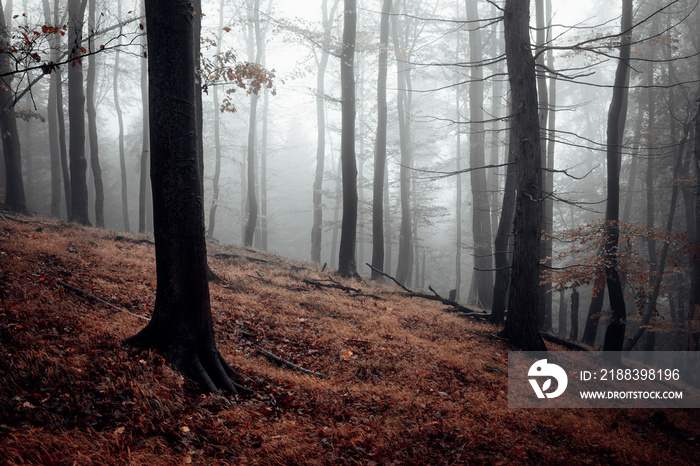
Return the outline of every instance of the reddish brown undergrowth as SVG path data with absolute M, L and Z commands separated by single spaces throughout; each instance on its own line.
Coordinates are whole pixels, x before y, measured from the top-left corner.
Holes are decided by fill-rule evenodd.
M 122 345 L 121 340 L 141 329 L 153 306 L 155 279 L 152 244 L 117 237 L 118 233 L 48 220 L 12 216 L 17 220 L 0 220 L 0 463 L 6 464 L 380 464 L 697 464 L 700 454 L 697 410 L 508 410 L 507 405 L 507 344 L 491 337 L 497 328 L 448 314 L 436 303 L 403 296 L 393 286 L 341 281 L 345 285 L 364 290 L 365 295 L 305 283 L 303 279 L 340 281 L 314 266 L 251 250 L 210 244 L 210 266 L 224 280 L 210 285 L 219 347 L 233 367 L 246 376 L 257 394 L 251 397 L 201 395 L 156 353 L 139 351 Z M 258 346 L 304 367 L 326 374 L 325 379 L 274 366 L 256 350 Z M 72 285 L 129 312 L 123 312 L 75 293 L 60 283 Z

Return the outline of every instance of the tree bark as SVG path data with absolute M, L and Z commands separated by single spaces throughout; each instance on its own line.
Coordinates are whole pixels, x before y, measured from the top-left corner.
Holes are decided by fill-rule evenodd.
M 148 98 L 148 84 L 147 61 L 146 57 L 141 58 L 140 73 L 140 81 L 142 104 L 142 147 L 140 155 L 139 202 L 139 222 L 138 231 L 143 234 L 148 228 L 148 219 L 152 219 L 152 214 L 151 209 L 149 209 L 151 197 L 150 192 L 149 162 L 150 158 L 149 149 L 149 137 Z M 142 47 L 145 53 L 147 47 L 147 39 L 145 34 L 141 41 Z M 142 2 L 142 16 L 145 15 L 145 7 Z
M 537 79 L 539 110 L 539 118 L 541 138 L 542 164 L 542 184 L 544 191 L 542 218 L 542 224 L 541 228 L 544 236 L 540 249 L 540 260 L 546 266 L 551 267 L 551 253 L 552 247 L 551 236 L 552 232 L 551 195 L 553 188 L 551 168 L 549 164 L 548 131 L 548 118 L 552 112 L 550 106 L 547 85 L 547 75 L 544 68 L 546 54 L 542 53 L 542 49 L 551 39 L 551 29 L 548 25 L 552 18 L 545 12 L 545 0 L 536 0 L 536 49 L 539 53 L 536 62 L 538 66 Z M 551 282 L 544 281 L 539 284 L 538 313 L 539 329 L 551 333 L 552 325 L 552 303 Z M 551 4 L 547 13 L 551 14 Z
M 608 114 L 607 143 L 607 153 L 608 197 L 606 205 L 606 222 L 604 236 L 605 242 L 604 252 L 606 281 L 612 315 L 606 329 L 603 350 L 608 351 L 622 351 L 626 325 L 626 308 L 622 286 L 618 270 L 619 216 L 619 193 L 621 145 L 626 118 L 626 103 L 628 91 L 630 47 L 630 38 L 632 22 L 632 0 L 623 0 L 622 11 L 620 56 L 615 76 L 613 95 Z
M 104 189 L 103 185 L 102 172 L 99 159 L 99 150 L 97 130 L 95 100 L 95 82 L 97 63 L 97 55 L 91 55 L 87 75 L 87 109 L 89 140 L 90 154 L 90 162 L 93 175 L 95 192 L 95 218 L 96 226 L 104 228 Z M 88 50 L 93 51 L 92 37 L 95 32 L 96 0 L 89 0 L 88 32 L 89 30 Z
M 14 102 L 15 98 L 10 81 L 11 75 L 3 78 L 0 84 L 0 128 L 2 132 L 2 145 L 4 156 L 5 178 L 5 203 L 12 211 L 27 214 L 27 208 L 22 173 L 20 141 L 14 111 Z M 0 42 L 4 48 L 10 48 L 9 29 L 5 23 L 4 10 L 0 2 Z M 10 71 L 11 67 L 9 54 L 3 53 L 0 57 L 0 71 L 4 73 Z
M 493 323 L 500 324 L 504 322 L 511 275 L 510 266 L 511 262 L 509 249 L 511 244 L 511 237 L 513 230 L 513 219 L 515 210 L 516 190 L 516 164 L 515 151 L 516 147 L 515 134 L 511 128 L 508 132 L 509 142 L 507 149 L 508 163 L 504 188 L 503 200 L 501 206 L 501 213 L 494 243 L 495 275 L 492 310 L 489 320 Z
M 695 232 L 693 253 L 692 260 L 692 269 L 691 292 L 688 314 L 688 324 L 687 347 L 688 351 L 700 351 L 700 117 L 696 117 L 695 121 L 694 142 L 695 180 L 696 178 L 695 202 L 694 206 L 695 212 Z
M 357 182 L 357 169 L 355 149 L 355 96 L 354 65 L 357 13 L 356 0 L 344 0 L 344 15 L 343 40 L 341 60 L 341 95 L 342 103 L 341 158 L 343 201 L 342 225 L 339 252 L 338 273 L 345 277 L 359 278 L 356 263 L 356 238 L 358 201 Z
M 198 163 L 198 142 L 195 88 L 194 23 L 193 4 L 187 0 L 150 0 L 145 4 L 148 24 L 149 98 L 151 134 L 151 170 L 154 204 L 154 230 L 157 276 L 156 302 L 152 319 L 144 329 L 127 341 L 132 344 L 145 347 L 155 347 L 164 353 L 170 362 L 201 385 L 204 390 L 212 392 L 242 390 L 231 379 L 236 374 L 224 361 L 215 344 L 207 278 L 207 263 L 200 167 Z
M 69 149 L 71 188 L 71 213 L 68 220 L 85 225 L 89 225 L 88 205 L 87 170 L 87 161 L 85 153 L 85 99 L 83 87 L 83 78 L 82 53 L 81 49 L 82 43 L 82 29 L 84 13 L 80 0 L 68 0 L 68 20 L 70 56 L 72 60 L 68 72 L 69 108 L 70 130 L 69 138 L 70 142 Z
M 50 168 L 51 166 L 51 208 L 50 213 L 52 217 L 59 218 L 61 213 L 61 174 L 58 132 L 58 110 L 57 105 L 55 73 L 50 76 L 47 106 L 47 114 L 49 138 Z M 53 22 L 50 5 L 48 0 L 42 0 L 42 4 L 45 24 L 49 24 Z M 48 42 L 52 45 L 55 41 L 52 37 Z
M 579 314 L 579 292 L 575 287 L 572 291 L 571 300 L 571 326 L 570 339 L 575 342 L 578 338 Z
M 506 0 L 504 14 L 506 58 L 512 97 L 512 111 L 511 115 L 514 147 L 510 148 L 515 154 L 517 196 L 514 223 L 514 243 L 508 316 L 501 335 L 523 350 L 547 350 L 538 330 L 537 315 L 539 271 L 540 220 L 542 209 L 542 196 L 540 167 L 541 155 L 537 94 L 535 75 L 535 62 L 530 49 L 529 26 L 529 0 Z
M 388 112 L 386 90 L 388 66 L 388 46 L 390 18 L 392 7 L 392 0 L 383 0 L 382 13 L 380 24 L 380 45 L 378 61 L 377 98 L 377 130 L 375 143 L 372 224 L 372 240 L 373 246 L 371 279 L 376 280 L 382 280 L 383 276 L 378 271 L 384 271 L 385 240 L 384 235 L 384 182 L 386 171 L 387 117 Z

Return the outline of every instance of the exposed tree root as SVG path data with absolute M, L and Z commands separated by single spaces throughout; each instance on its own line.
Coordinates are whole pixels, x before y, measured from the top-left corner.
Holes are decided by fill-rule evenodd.
M 565 347 L 573 350 L 584 351 L 590 351 L 594 349 L 584 345 L 568 340 L 558 337 L 549 333 L 544 332 L 540 332 L 541 337 L 545 340 Z

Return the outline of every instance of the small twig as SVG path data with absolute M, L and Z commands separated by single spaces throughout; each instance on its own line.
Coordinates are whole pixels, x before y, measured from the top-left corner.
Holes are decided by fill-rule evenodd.
M 271 361 L 278 365 L 310 375 L 312 375 L 324 378 L 327 377 L 325 374 L 304 368 L 284 359 L 281 358 L 265 350 L 258 346 L 254 347 L 264 356 Z
M 112 304 L 81 289 L 65 283 L 61 281 L 55 281 L 60 285 L 72 291 L 78 295 L 96 301 L 114 309 L 118 311 L 126 313 L 147 321 L 149 320 L 148 318 L 137 314 L 125 309 Z

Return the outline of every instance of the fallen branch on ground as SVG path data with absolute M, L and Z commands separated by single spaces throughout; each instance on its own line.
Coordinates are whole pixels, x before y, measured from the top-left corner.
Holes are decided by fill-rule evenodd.
M 101 303 L 118 311 L 127 313 L 141 319 L 148 321 L 148 318 L 137 314 L 125 309 L 112 304 L 81 289 L 65 283 L 60 281 L 55 281 L 60 285 L 72 291 L 78 295 L 82 296 L 97 302 Z
M 252 262 L 269 263 L 269 261 L 265 259 L 255 258 L 257 257 L 236 254 L 220 253 L 216 253 L 215 258 L 224 260 L 229 259 L 240 259 Z
M 258 346 L 254 347 L 264 356 L 271 361 L 281 366 L 307 374 L 325 378 L 326 376 L 325 374 L 304 368 L 284 359 L 281 358 L 265 350 Z
M 371 269 L 392 280 L 400 287 L 407 292 L 409 297 L 416 297 L 429 300 L 438 301 L 446 305 L 451 306 L 451 308 L 446 310 L 448 312 L 457 314 L 463 317 L 475 318 L 477 319 L 486 320 L 489 318 L 489 314 L 481 312 L 473 308 L 467 307 L 455 301 L 445 298 L 440 295 L 429 285 L 429 290 L 433 293 L 432 295 L 415 291 L 408 288 L 399 282 L 393 277 L 367 263 L 366 265 L 370 267 Z
M 305 292 L 309 290 L 307 288 L 297 287 L 293 287 L 285 285 L 275 283 L 267 279 L 258 271 L 256 271 L 257 276 L 255 276 L 248 274 L 249 277 L 257 279 L 268 285 L 286 289 L 290 291 L 299 292 Z
M 120 235 L 116 235 L 113 239 L 116 241 L 121 241 L 128 242 L 136 244 L 148 244 L 155 245 L 155 242 L 151 240 L 147 239 L 136 239 Z
M 303 279 L 302 281 L 307 284 L 320 288 L 323 287 L 339 289 L 348 293 L 352 293 L 353 296 L 365 296 L 380 300 L 383 300 L 383 298 L 377 295 L 367 293 L 360 289 L 344 285 L 333 279 L 330 278 L 325 280 Z
M 594 349 L 575 342 L 561 338 L 546 332 L 540 332 L 541 337 L 546 340 L 551 342 L 565 347 L 571 349 L 579 351 L 590 351 Z

